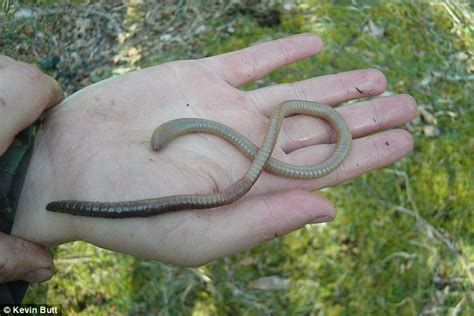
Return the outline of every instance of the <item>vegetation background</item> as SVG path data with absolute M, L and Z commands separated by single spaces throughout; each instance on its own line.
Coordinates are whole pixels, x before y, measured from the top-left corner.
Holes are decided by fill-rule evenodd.
M 388 94 L 407 93 L 415 97 L 419 111 L 418 118 L 405 126 L 415 137 L 414 152 L 398 163 L 361 176 L 347 183 L 324 191 L 336 204 L 339 213 L 336 221 L 326 225 L 311 225 L 248 251 L 224 258 L 200 268 L 180 268 L 114 253 L 80 242 L 60 246 L 53 250 L 57 272 L 49 282 L 30 287 L 25 303 L 60 303 L 66 315 L 118 314 L 205 315 L 357 315 L 474 315 L 474 259 L 473 164 L 474 134 L 473 43 L 474 23 L 472 2 L 457 0 L 436 1 L 280 0 L 150 1 L 146 0 L 98 1 L 14 1 L 2 0 L 0 19 L 0 52 L 37 65 L 59 81 L 68 94 L 100 80 L 166 61 L 204 57 L 245 47 L 255 43 L 301 32 L 313 32 L 325 41 L 325 52 L 277 71 L 245 88 L 288 82 L 331 73 L 375 66 L 388 77 Z

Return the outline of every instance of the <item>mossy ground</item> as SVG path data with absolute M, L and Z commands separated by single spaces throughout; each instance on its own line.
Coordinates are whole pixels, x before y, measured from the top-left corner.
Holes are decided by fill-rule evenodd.
M 421 115 L 406 127 L 415 137 L 415 148 L 408 157 L 381 170 L 371 172 L 324 192 L 338 207 L 337 221 L 324 225 L 310 226 L 242 253 L 226 257 L 198 269 L 178 268 L 155 262 L 145 261 L 99 249 L 81 242 L 60 246 L 55 249 L 57 273 L 49 282 L 31 287 L 25 302 L 61 303 L 66 314 L 145 314 L 149 313 L 211 315 L 233 314 L 268 315 L 360 315 L 474 314 L 474 230 L 473 187 L 474 112 L 473 11 L 469 4 L 457 1 L 309 1 L 235 1 L 209 7 L 205 1 L 190 5 L 182 1 L 165 5 L 173 12 L 161 11 L 161 17 L 176 23 L 189 12 L 189 8 L 213 12 L 205 19 L 203 32 L 193 34 L 187 46 L 177 44 L 135 59 L 130 66 L 143 67 L 170 60 L 207 56 L 242 48 L 257 42 L 302 32 L 311 32 L 320 36 L 325 43 L 325 52 L 284 68 L 244 88 L 249 89 L 273 83 L 296 81 L 319 75 L 370 67 L 378 68 L 387 76 L 389 94 L 408 93 L 416 99 Z M 250 282 L 263 276 L 275 276 L 289 284 L 286 290 L 262 291 L 249 287 Z M 148 2 L 130 1 L 123 22 L 124 27 L 143 22 Z M 121 49 L 141 48 L 139 39 L 133 43 L 125 41 Z M 33 1 L 35 7 L 49 7 L 50 1 Z M 163 29 L 152 36 L 159 37 Z M 114 72 L 105 71 L 102 77 Z

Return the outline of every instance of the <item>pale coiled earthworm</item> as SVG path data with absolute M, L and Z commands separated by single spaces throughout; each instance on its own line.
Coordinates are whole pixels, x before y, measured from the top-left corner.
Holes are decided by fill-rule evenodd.
M 154 131 L 151 142 L 154 150 L 160 150 L 169 142 L 176 137 L 189 133 L 206 133 L 218 136 L 230 142 L 249 158 L 253 160 L 251 166 L 241 179 L 223 191 L 211 194 L 177 195 L 172 196 L 121 202 L 96 202 L 67 200 L 50 202 L 46 207 L 47 211 L 60 212 L 75 215 L 94 217 L 115 218 L 138 217 L 151 216 L 173 211 L 196 209 L 206 209 L 230 204 L 240 198 L 251 189 L 264 169 L 274 174 L 291 178 L 308 179 L 321 177 L 333 171 L 344 161 L 350 150 L 352 138 L 351 133 L 346 123 L 340 114 L 330 106 L 309 101 L 291 100 L 280 104 L 273 113 L 264 139 L 259 149 L 243 135 L 229 127 L 217 122 L 201 119 L 188 118 L 172 120 L 161 125 Z M 335 129 L 337 136 L 337 143 L 335 149 L 330 157 L 322 163 L 312 166 L 296 166 L 285 163 L 270 157 L 277 140 L 283 119 L 287 116 L 295 114 L 302 114 L 321 118 L 329 123 Z

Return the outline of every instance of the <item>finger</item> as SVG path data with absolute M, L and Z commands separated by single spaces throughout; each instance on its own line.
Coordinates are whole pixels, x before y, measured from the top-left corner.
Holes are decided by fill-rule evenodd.
M 339 113 L 341 114 L 348 125 L 354 139 L 361 137 L 406 123 L 410 121 L 416 117 L 416 102 L 410 95 L 393 95 L 343 106 L 338 108 Z M 279 145 L 286 154 L 302 148 L 319 144 L 332 143 L 336 142 L 336 133 L 330 124 L 321 119 L 300 115 L 286 118 L 283 122 L 280 136 Z
M 317 53 L 323 49 L 323 44 L 320 38 L 312 34 L 305 33 L 263 43 L 236 51 L 212 57 L 202 59 L 201 61 L 231 85 L 236 87 L 255 80 L 278 68 L 289 64 Z
M 139 231 L 146 232 L 147 238 L 137 238 L 141 243 L 135 247 L 138 256 L 186 266 L 199 266 L 225 255 L 252 248 L 258 244 L 283 235 L 300 228 L 309 223 L 320 223 L 333 220 L 335 216 L 335 208 L 329 201 L 308 191 L 300 190 L 291 190 L 283 192 L 276 192 L 263 196 L 257 196 L 243 199 L 233 205 L 209 210 L 202 210 L 183 212 L 158 216 L 155 221 L 147 221 L 143 223 Z
M 311 192 L 302 190 L 291 190 L 280 192 L 276 192 L 262 196 L 254 196 L 232 206 L 207 211 L 208 216 L 203 217 L 203 227 L 194 230 L 196 240 L 204 239 L 207 244 L 198 244 L 188 257 L 180 260 L 188 260 L 185 265 L 194 266 L 199 266 L 223 256 L 250 249 L 259 244 L 284 235 L 301 228 L 307 224 L 328 222 L 334 220 L 336 211 L 331 202 L 324 198 Z M 177 230 L 176 234 L 181 233 Z M 212 225 L 208 226 L 210 221 Z M 210 240 L 207 236 L 211 236 Z
M 265 173 L 260 177 L 261 185 L 257 181 L 257 187 L 253 194 L 263 194 L 274 191 L 296 189 L 314 190 L 344 182 L 366 172 L 386 166 L 400 159 L 409 153 L 413 147 L 413 138 L 408 132 L 402 129 L 395 129 L 353 140 L 350 154 L 338 169 L 324 177 L 312 180 L 291 180 Z M 334 144 L 328 144 L 324 145 L 318 145 L 304 148 L 291 153 L 281 160 L 296 165 L 311 165 L 320 163 L 328 158 L 331 154 L 334 148 Z
M 265 116 L 270 117 L 276 106 L 284 101 L 294 99 L 314 101 L 331 105 L 354 99 L 381 94 L 386 88 L 386 79 L 383 73 L 375 69 L 365 69 L 345 72 L 318 77 L 293 83 L 275 85 L 254 90 L 247 92 L 247 96 L 252 104 Z
M 56 81 L 42 73 L 38 69 L 31 65 L 20 62 L 12 62 L 0 70 L 0 155 L 2 155 L 8 147 L 16 134 L 34 122 L 41 114 L 46 109 L 59 102 L 63 97 L 62 91 Z
M 42 282 L 51 279 L 53 263 L 47 252 L 41 247 L 23 239 L 8 235 L 0 232 L 0 283 L 17 280 L 24 280 L 30 282 Z

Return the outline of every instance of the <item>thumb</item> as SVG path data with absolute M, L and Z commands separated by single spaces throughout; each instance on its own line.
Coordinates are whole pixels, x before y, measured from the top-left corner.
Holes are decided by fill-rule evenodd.
M 24 280 L 30 282 L 42 282 L 51 279 L 53 263 L 46 250 L 40 246 L 20 238 L 5 234 L 0 231 L 0 283 L 17 280 Z
M 248 198 L 239 203 L 231 210 L 221 213 L 219 217 L 223 222 L 232 223 L 232 225 L 226 229 L 215 233 L 216 239 L 227 245 L 216 257 L 233 253 L 240 251 L 249 249 L 259 244 L 284 235 L 290 232 L 301 228 L 308 224 L 322 223 L 334 220 L 336 211 L 331 202 L 324 198 L 309 191 L 297 189 L 271 193 Z M 217 228 L 222 225 L 216 225 Z
M 253 246 L 257 244 L 286 234 L 303 227 L 307 224 L 313 224 L 333 221 L 336 214 L 335 208 L 331 202 L 323 197 L 315 194 L 309 191 L 298 189 L 272 193 L 254 197 L 244 201 L 234 213 L 240 217 L 245 218 L 245 222 L 241 227 L 242 237 L 253 235 L 253 238 L 248 240 L 248 246 Z M 250 232 L 257 232 L 257 234 L 247 234 Z
M 186 225 L 181 225 L 167 236 L 166 240 L 171 242 L 167 246 L 170 251 L 162 260 L 187 266 L 199 266 L 226 255 L 249 249 L 261 243 L 286 234 L 294 230 L 301 228 L 306 224 L 332 221 L 335 216 L 335 209 L 331 202 L 320 196 L 308 191 L 298 189 L 272 193 L 246 198 L 232 205 L 204 212 L 200 211 L 198 218 L 192 221 L 192 226 Z M 194 241 L 188 249 L 183 248 L 183 236 L 194 235 Z M 184 249 L 182 257 L 177 256 L 176 249 Z M 160 254 L 164 254 L 162 246 Z
M 58 83 L 50 77 L 44 74 L 38 69 L 32 65 L 16 61 L 0 54 L 0 152 L 0 156 L 7 150 L 17 133 L 24 129 L 34 122 L 41 114 L 44 110 L 54 105 L 63 99 L 63 93 Z

